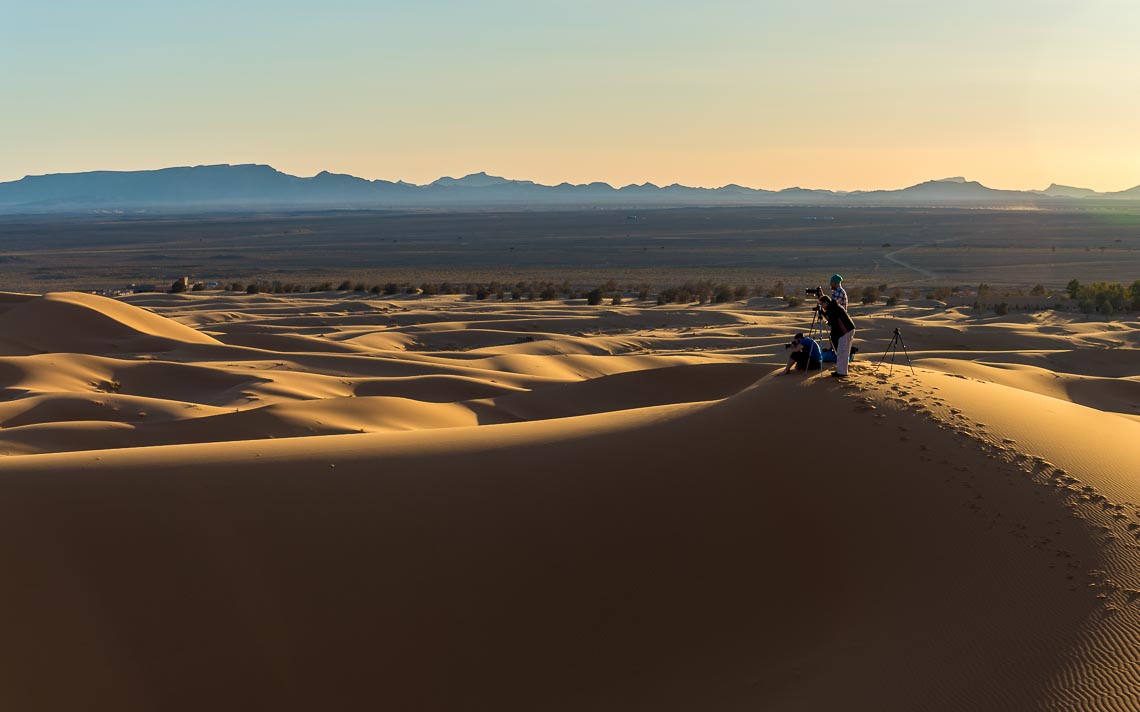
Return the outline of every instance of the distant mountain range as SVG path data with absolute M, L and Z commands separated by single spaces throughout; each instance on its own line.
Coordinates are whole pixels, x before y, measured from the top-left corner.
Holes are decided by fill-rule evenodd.
M 755 205 L 965 207 L 1056 207 L 1123 201 L 1140 201 L 1140 187 L 1110 193 L 1054 184 L 1041 191 L 996 190 L 961 177 L 933 180 L 902 189 L 846 192 L 795 187 L 774 191 L 731 185 L 713 189 L 674 185 L 634 184 L 616 188 L 606 183 L 545 185 L 476 173 L 460 178 L 444 177 L 426 185 L 357 178 L 349 175 L 322 172 L 310 178 L 294 177 L 263 164 L 182 167 L 126 172 L 102 171 L 34 176 L 0 184 L 0 212 L 14 213 L 116 210 L 179 210 L 460 208 L 743 206 Z

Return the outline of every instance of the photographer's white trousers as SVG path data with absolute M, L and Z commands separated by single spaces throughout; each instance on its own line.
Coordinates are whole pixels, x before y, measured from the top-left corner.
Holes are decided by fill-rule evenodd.
M 836 350 L 836 373 L 844 375 L 848 374 L 848 366 L 850 359 L 854 330 L 844 334 L 839 340 Z

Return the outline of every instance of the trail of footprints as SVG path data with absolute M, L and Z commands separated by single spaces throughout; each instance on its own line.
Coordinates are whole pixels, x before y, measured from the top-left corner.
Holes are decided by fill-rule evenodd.
M 938 387 L 925 387 L 917 376 L 906 373 L 888 378 L 886 373 L 857 374 L 853 369 L 852 375 L 862 376 L 844 381 L 841 385 L 855 401 L 854 410 L 885 420 L 886 414 L 877 411 L 876 399 L 861 394 L 872 390 L 886 394 L 886 401 L 925 417 L 959 438 L 958 447 L 980 449 L 995 465 L 995 474 L 1004 475 L 1007 486 L 1013 487 L 1019 479 L 1038 485 L 1037 498 L 1045 502 L 1049 492 L 1060 498 L 1070 517 L 1083 522 L 1097 533 L 1099 546 L 1108 550 L 1105 558 L 1117 558 L 1126 552 L 1140 552 L 1140 505 L 1132 502 L 1114 502 L 1097 490 L 1041 457 L 1018 451 L 1015 441 L 990 435 L 986 423 L 970 420 L 960 409 L 951 407 L 938 394 Z M 988 519 L 988 529 L 1004 525 L 1011 535 L 1025 540 L 1030 547 L 1052 555 L 1049 568 L 1060 568 L 1069 591 L 1089 590 L 1107 615 L 1128 607 L 1140 608 L 1140 585 L 1129 586 L 1100 569 L 1090 569 L 1081 574 L 1082 561 L 1057 541 L 1065 535 L 1060 521 L 1050 520 L 1046 523 L 1055 529 L 1050 533 L 1031 533 L 1026 525 L 1008 520 L 999 510 L 985 505 L 983 493 L 976 484 L 978 475 L 968 467 L 954 464 L 951 458 L 944 456 L 938 462 L 953 467 L 953 472 L 947 482 L 958 479 L 964 491 L 964 506 Z M 919 461 L 935 462 L 926 444 L 919 444 Z M 910 428 L 902 424 L 897 428 L 901 442 L 911 442 Z

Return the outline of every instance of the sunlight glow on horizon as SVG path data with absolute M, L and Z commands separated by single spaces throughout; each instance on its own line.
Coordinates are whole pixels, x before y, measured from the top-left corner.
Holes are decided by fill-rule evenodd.
M 672 0 L 527 4 L 515 0 L 402 2 L 351 0 L 225 3 L 209 0 L 185 6 L 114 0 L 95 7 L 73 0 L 9 10 L 0 31 L 0 63 L 18 70 L 0 73 L 0 89 L 7 100 L 0 124 L 0 182 L 34 174 L 227 163 L 264 163 L 296 176 L 328 171 L 418 183 L 479 172 L 549 184 L 605 181 L 616 186 L 646 182 L 714 187 L 732 183 L 759 188 L 891 189 L 959 174 L 994 188 L 1041 189 L 1053 182 L 1111 192 L 1140 185 L 1140 46 L 1131 36 L 1140 22 L 1140 4 L 1120 0 L 987 2 L 963 0 L 951 6 L 880 0 L 874 2 L 713 0 L 697 6 Z

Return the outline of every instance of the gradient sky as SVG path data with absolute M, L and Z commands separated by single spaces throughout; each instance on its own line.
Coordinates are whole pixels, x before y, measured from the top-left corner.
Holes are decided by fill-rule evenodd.
M 326 170 L 417 183 L 479 171 L 548 183 L 602 180 L 618 185 L 636 182 L 860 189 L 900 187 L 932 178 L 963 175 L 997 188 L 1043 188 L 1051 182 L 1117 191 L 1140 184 L 1140 6 L 1135 0 L 877 0 L 707 0 L 692 3 L 667 0 L 406 0 L 334 0 L 58 1 L 4 0 L 0 8 L 0 182 L 34 174 L 102 169 L 125 170 L 214 163 L 266 163 L 299 176 Z

